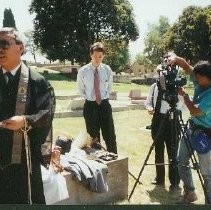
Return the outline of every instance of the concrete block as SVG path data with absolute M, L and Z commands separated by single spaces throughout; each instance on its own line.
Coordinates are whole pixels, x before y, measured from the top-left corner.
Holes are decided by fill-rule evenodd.
M 109 96 L 109 100 L 117 100 L 117 93 L 118 92 L 114 91 L 112 92 L 111 92 Z
M 145 102 L 145 98 L 143 96 L 144 99 L 135 99 L 137 100 L 131 99 L 131 104 L 143 104 L 143 106 Z
M 85 102 L 85 99 L 81 98 L 73 98 L 70 102 L 69 106 L 67 107 L 70 108 L 72 110 L 82 110 Z
M 108 183 L 108 192 L 102 193 L 91 192 L 80 183 L 72 179 L 71 174 L 67 172 L 63 172 L 63 174 L 66 179 L 67 186 L 69 195 L 69 198 L 56 203 L 56 205 L 68 205 L 66 204 L 70 205 L 93 204 L 107 204 L 112 203 L 119 200 L 126 199 L 128 195 L 128 158 L 120 156 L 117 160 L 108 161 L 107 163 L 108 169 L 108 175 L 107 179 Z
M 129 98 L 130 98 L 134 100 L 142 99 L 141 98 L 141 90 L 139 89 L 132 89 L 131 91 L 130 89 Z

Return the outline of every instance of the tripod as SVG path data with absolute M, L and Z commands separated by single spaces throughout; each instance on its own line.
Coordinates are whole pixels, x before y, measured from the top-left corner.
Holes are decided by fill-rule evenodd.
M 190 158 L 194 169 L 196 170 L 204 192 L 205 198 L 206 200 L 206 193 L 204 185 L 202 176 L 199 170 L 199 166 L 197 160 L 195 156 L 190 142 L 188 138 L 187 129 L 187 125 L 185 125 L 182 119 L 182 115 L 180 111 L 176 109 L 176 100 L 171 100 L 169 104 L 170 108 L 166 115 L 166 119 L 165 117 L 161 122 L 157 133 L 146 157 L 143 165 L 142 166 L 137 179 L 130 194 L 128 198 L 128 200 L 130 200 L 138 183 L 146 165 L 171 165 L 174 167 L 179 167 L 177 166 L 184 167 L 190 167 L 188 166 L 178 165 L 176 157 L 177 157 L 177 147 L 179 140 L 181 136 L 186 137 L 187 141 L 185 141 L 185 143 L 188 149 Z M 155 164 L 148 164 L 148 161 L 151 154 L 155 146 L 155 145 L 159 139 L 160 132 L 163 130 L 165 121 L 169 116 L 171 127 L 171 154 L 169 158 L 169 163 L 167 164 L 163 163 Z

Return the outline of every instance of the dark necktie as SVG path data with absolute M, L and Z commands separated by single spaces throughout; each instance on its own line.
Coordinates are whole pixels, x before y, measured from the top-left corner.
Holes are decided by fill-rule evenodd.
M 99 75 L 97 67 L 95 70 L 94 77 L 94 87 L 95 93 L 96 101 L 98 105 L 101 103 L 101 99 L 100 86 L 100 80 Z
M 7 72 L 5 73 L 8 79 L 6 83 L 7 83 L 7 86 L 11 84 L 13 80 L 13 76 L 11 72 Z

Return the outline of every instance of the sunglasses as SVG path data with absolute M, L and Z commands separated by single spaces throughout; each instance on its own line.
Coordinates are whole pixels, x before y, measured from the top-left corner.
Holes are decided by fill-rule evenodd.
M 0 39 L 0 48 L 4 50 L 9 49 L 10 46 L 14 44 L 20 44 L 15 42 L 16 43 L 14 43 L 4 39 Z

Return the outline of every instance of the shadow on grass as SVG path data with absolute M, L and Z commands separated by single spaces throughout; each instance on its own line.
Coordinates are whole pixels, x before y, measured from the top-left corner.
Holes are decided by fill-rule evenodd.
M 153 190 L 149 191 L 148 190 L 148 194 L 152 203 L 167 204 L 176 204 L 176 203 L 178 200 L 178 198 L 181 194 L 181 190 L 170 191 L 166 190 L 167 189 L 161 186 L 155 186 Z
M 76 77 L 68 73 L 48 73 L 44 72 L 40 74 L 43 75 L 47 80 L 58 81 L 62 81 L 60 80 L 65 81 L 76 81 Z

